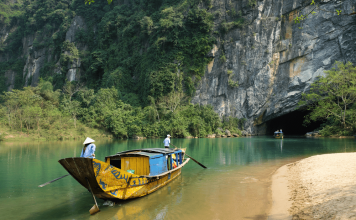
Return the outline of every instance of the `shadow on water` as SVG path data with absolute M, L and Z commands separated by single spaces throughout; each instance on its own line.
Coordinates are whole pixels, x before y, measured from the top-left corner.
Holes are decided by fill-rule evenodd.
M 98 199 L 97 200 L 100 210 L 100 212 L 92 216 L 89 214 L 89 210 L 94 204 L 93 198 L 89 192 L 84 195 L 78 196 L 78 198 L 73 200 L 68 198 L 68 201 L 59 203 L 54 207 L 49 208 L 40 211 L 34 212 L 24 220 L 45 219 L 68 219 L 74 213 L 78 213 L 75 218 L 76 219 L 93 219 L 123 219 L 136 218 L 133 215 L 137 214 L 142 211 L 142 208 L 138 208 L 137 206 L 131 207 L 133 206 L 129 204 L 134 200 L 120 201 L 118 199 L 113 207 L 107 206 L 103 206 L 104 200 Z M 136 199 L 140 201 L 140 198 Z
M 84 196 L 80 196 L 79 198 L 73 200 L 68 198 L 68 202 L 62 202 L 54 207 L 48 208 L 44 210 L 42 210 L 34 212 L 29 216 L 23 219 L 29 220 L 38 219 L 65 219 L 69 217 L 73 212 L 78 213 L 83 213 L 79 216 L 77 216 L 77 218 L 84 217 L 88 217 L 91 206 L 90 204 L 95 203 L 93 202 L 88 202 L 92 200 L 93 200 L 90 194 Z

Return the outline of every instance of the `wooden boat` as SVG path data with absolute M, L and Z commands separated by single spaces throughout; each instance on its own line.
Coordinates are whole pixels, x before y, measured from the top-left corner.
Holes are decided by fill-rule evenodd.
M 96 159 L 77 157 L 67 158 L 59 160 L 59 163 L 84 187 L 92 191 L 95 196 L 102 199 L 119 199 L 123 200 L 130 199 L 147 195 L 166 185 L 181 174 L 181 168 L 189 162 L 190 158 L 184 159 L 184 152 L 180 149 L 148 148 L 146 149 L 131 150 L 118 153 L 114 155 L 105 157 L 105 162 Z
M 284 137 L 284 136 L 283 132 L 279 131 L 274 132 L 274 136 L 273 134 L 274 138 L 280 139 L 283 139 Z

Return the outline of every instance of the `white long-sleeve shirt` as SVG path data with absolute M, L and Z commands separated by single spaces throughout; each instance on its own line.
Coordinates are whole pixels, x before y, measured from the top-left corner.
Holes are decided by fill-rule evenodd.
M 79 157 L 81 157 L 96 158 L 91 155 L 95 153 L 96 146 L 95 145 L 91 143 L 92 144 L 88 145 L 84 153 L 82 149 L 81 156 Z
M 169 148 L 170 142 L 170 138 L 166 137 L 168 138 L 165 138 L 163 142 L 164 144 L 164 146 L 168 146 Z

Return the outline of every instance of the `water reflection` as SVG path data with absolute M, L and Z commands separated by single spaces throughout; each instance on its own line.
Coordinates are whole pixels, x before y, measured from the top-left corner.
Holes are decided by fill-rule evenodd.
M 137 206 L 123 206 L 121 207 L 120 207 L 116 214 L 113 218 L 113 219 L 118 220 L 126 219 L 130 217 L 131 216 L 135 215 L 138 217 L 135 219 L 149 219 L 149 216 L 143 212 L 143 207 Z
M 283 139 L 281 139 L 280 146 L 281 152 L 282 154 L 283 146 Z

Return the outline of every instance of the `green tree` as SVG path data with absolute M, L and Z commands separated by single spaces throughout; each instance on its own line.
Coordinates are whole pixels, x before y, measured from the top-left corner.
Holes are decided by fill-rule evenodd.
M 332 117 L 337 124 L 338 122 L 343 129 L 348 129 L 355 125 L 356 111 L 350 107 L 356 102 L 356 69 L 351 62 L 345 64 L 337 61 L 332 69 L 325 71 L 326 75 L 321 77 L 311 85 L 310 91 L 306 94 L 302 94 L 302 99 L 299 103 L 299 106 L 305 106 L 312 112 L 306 116 L 305 121 L 307 124 L 311 121 L 315 121 L 328 119 Z
M 173 113 L 177 108 L 180 104 L 184 96 L 184 93 L 182 92 L 178 92 L 174 91 L 168 94 L 168 95 L 161 98 L 162 106 Z
M 83 85 L 84 84 L 80 83 L 74 81 L 72 82 L 66 81 L 68 82 L 64 85 L 63 90 L 64 94 L 68 97 L 69 101 L 71 101 L 73 96 L 74 95 L 79 92 L 83 90 L 84 88 L 83 89 Z
M 77 117 L 79 114 L 81 110 L 80 107 L 80 102 L 75 100 L 71 100 L 65 99 L 62 102 L 62 104 L 63 112 L 71 116 L 74 124 L 75 129 L 76 127 Z

